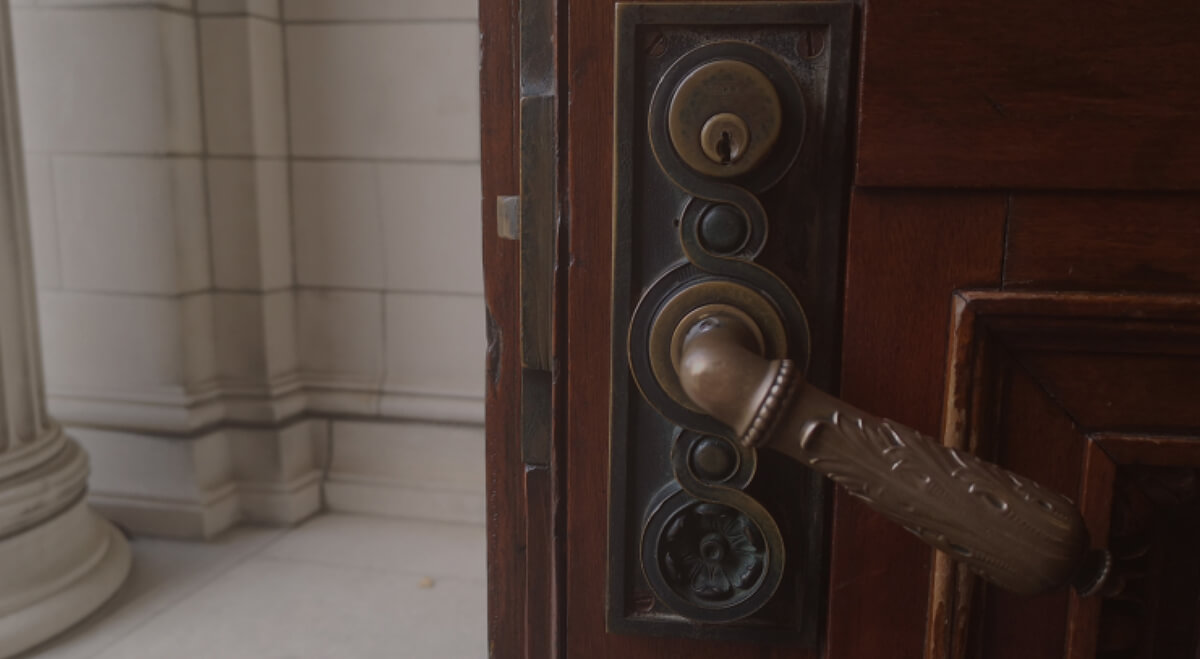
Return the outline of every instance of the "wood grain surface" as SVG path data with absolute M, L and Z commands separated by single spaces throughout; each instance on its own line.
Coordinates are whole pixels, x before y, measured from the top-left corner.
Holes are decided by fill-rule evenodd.
M 1200 21 L 1200 5 L 1190 0 L 1153 0 L 1141 4 L 1106 0 L 1016 0 L 1000 3 L 964 3 L 953 0 L 875 0 L 865 3 L 865 33 L 860 94 L 858 185 L 901 187 L 973 187 L 1023 189 L 1193 189 L 1200 187 L 1200 66 L 1200 41 L 1194 37 Z
M 1009 288 L 1112 291 L 1179 292 L 1200 291 L 1200 194 L 1114 193 L 1093 194 L 1077 193 L 1023 193 L 1013 195 L 1005 265 L 1005 286 Z
M 519 246 L 516 241 L 503 239 L 497 234 L 496 197 L 518 194 L 517 137 L 517 59 L 515 38 L 516 0 L 482 0 L 479 7 L 482 29 L 480 85 L 481 102 L 482 244 L 487 312 L 486 439 L 488 618 L 489 655 L 494 658 L 524 657 L 526 546 L 524 479 L 520 442 Z
M 1006 200 L 1002 194 L 949 194 L 914 191 L 879 191 L 858 189 L 852 197 L 847 253 L 843 338 L 842 395 L 850 403 L 937 437 L 940 423 L 952 293 L 957 288 L 999 286 Z M 918 657 L 923 646 L 931 551 L 918 539 L 839 491 L 835 503 L 827 635 L 827 657 Z

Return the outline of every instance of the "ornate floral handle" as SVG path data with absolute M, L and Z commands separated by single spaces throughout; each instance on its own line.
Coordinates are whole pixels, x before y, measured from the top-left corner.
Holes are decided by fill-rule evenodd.
M 776 449 L 829 476 L 871 507 L 1000 586 L 1019 593 L 1036 593 L 1070 583 L 1086 595 L 1099 590 L 1111 569 L 1107 552 L 1088 552 L 1088 534 L 1078 509 L 1066 498 L 1002 468 L 943 445 L 900 424 L 868 415 L 804 382 L 789 360 L 767 360 L 760 356 L 758 331 L 748 317 L 729 307 L 716 305 L 693 312 L 676 330 L 674 364 L 682 389 L 693 404 L 732 428 L 746 445 Z

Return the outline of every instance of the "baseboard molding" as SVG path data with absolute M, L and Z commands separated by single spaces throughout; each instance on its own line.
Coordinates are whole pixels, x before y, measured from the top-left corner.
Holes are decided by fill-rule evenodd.
M 107 492 L 90 492 L 88 499 L 93 508 L 104 517 L 133 534 L 191 540 L 205 540 L 213 538 L 234 525 L 240 518 L 239 499 L 236 485 L 230 484 L 204 501 L 174 500 Z
M 410 486 L 395 482 L 361 478 L 343 474 L 331 474 L 324 486 L 326 508 L 332 511 L 404 518 L 476 524 L 484 524 L 486 519 L 486 496 L 479 493 L 454 490 L 440 490 L 422 486 Z
M 325 492 L 326 503 L 331 510 L 398 517 L 472 523 L 482 523 L 485 518 L 485 445 L 483 425 L 416 422 L 382 422 L 371 420 L 336 420 L 330 425 L 331 449 Z
M 303 521 L 321 511 L 322 501 L 320 472 L 314 470 L 289 483 L 280 484 L 272 483 L 238 483 L 237 487 L 241 514 L 244 521 L 280 526 L 291 526 Z
M 171 500 L 106 492 L 90 492 L 89 502 L 101 515 L 133 534 L 192 540 L 212 539 L 241 521 L 274 526 L 294 526 L 321 511 L 321 480 L 319 472 L 313 471 L 291 484 L 237 483 L 228 485 L 204 501 Z
M 106 401 L 87 397 L 88 406 L 63 416 L 81 425 L 70 428 L 92 456 L 92 500 L 98 511 L 136 534 L 192 539 L 209 539 L 241 521 L 284 526 L 295 525 L 321 510 L 323 500 L 333 510 L 389 516 L 482 524 L 486 516 L 483 477 L 483 400 L 472 398 L 372 389 L 346 382 L 291 380 L 259 392 L 230 389 L 214 397 L 209 392 L 189 402 L 168 396 L 125 397 Z M 171 417 L 181 423 L 168 431 L 159 425 Z M 231 417 L 232 400 L 249 405 Z M 149 428 L 136 423 L 152 410 Z M 191 424 L 215 420 L 213 424 L 198 429 Z M 322 469 L 332 472 L 323 485 Z
M 294 525 L 319 511 L 321 504 L 321 472 L 315 457 L 315 445 L 325 443 L 328 424 L 324 421 L 300 420 L 277 428 L 220 430 L 190 438 L 79 428 L 71 430 L 91 456 L 91 501 L 99 512 L 135 534 L 194 539 L 209 539 L 240 521 L 286 526 Z

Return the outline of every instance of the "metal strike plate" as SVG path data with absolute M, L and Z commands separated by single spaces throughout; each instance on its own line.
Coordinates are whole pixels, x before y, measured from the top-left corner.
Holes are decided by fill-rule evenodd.
M 650 385 L 656 367 L 648 349 L 657 317 L 688 312 L 677 300 L 741 296 L 739 308 L 767 305 L 784 321 L 764 343 L 798 360 L 812 383 L 828 390 L 836 385 L 847 174 L 848 105 L 855 10 L 852 4 L 831 2 L 623 3 L 617 6 L 615 96 L 614 233 L 608 625 L 612 632 L 817 646 L 827 570 L 827 489 L 821 478 L 785 460 L 764 460 L 729 439 L 727 429 Z M 806 502 L 782 508 L 777 502 Z

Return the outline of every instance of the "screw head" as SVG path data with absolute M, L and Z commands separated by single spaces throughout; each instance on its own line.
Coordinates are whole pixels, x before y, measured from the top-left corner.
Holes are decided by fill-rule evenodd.
M 728 204 L 718 204 L 706 210 L 699 220 L 698 227 L 700 242 L 704 248 L 716 254 L 731 254 L 742 248 L 749 237 L 750 230 L 747 218 L 735 207 Z
M 735 450 L 727 441 L 714 437 L 707 437 L 698 441 L 691 451 L 691 464 L 694 471 L 702 479 L 710 481 L 722 481 L 733 475 L 737 467 L 737 454 Z
M 718 562 L 724 559 L 727 549 L 725 539 L 718 533 L 714 532 L 705 535 L 701 540 L 700 547 L 701 555 L 710 562 Z

